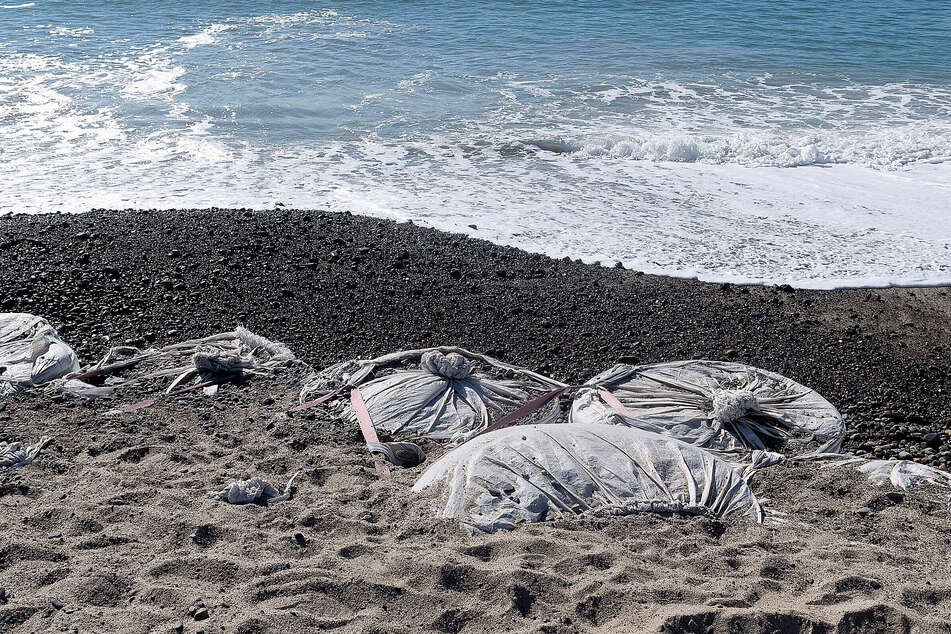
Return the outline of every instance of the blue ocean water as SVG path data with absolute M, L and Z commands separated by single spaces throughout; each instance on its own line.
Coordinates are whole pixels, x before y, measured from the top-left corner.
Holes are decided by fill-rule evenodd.
M 200 2 L 0 1 L 0 212 L 81 211 L 96 207 L 288 206 L 323 207 L 415 221 L 557 255 L 623 263 L 644 270 L 719 280 L 785 282 L 806 286 L 951 282 L 951 4 L 931 1 L 670 2 L 351 2 L 335 5 L 288 1 Z

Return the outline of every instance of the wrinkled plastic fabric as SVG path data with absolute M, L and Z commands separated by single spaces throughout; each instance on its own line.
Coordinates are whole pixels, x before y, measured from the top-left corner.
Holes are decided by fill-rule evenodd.
M 620 425 L 584 424 L 555 424 L 512 427 L 484 434 L 447 453 L 419 478 L 413 489 L 416 493 L 441 483 L 446 501 L 438 516 L 446 518 L 458 518 L 474 532 L 514 528 L 518 524 L 575 515 L 620 515 L 639 512 L 677 512 L 717 516 L 740 515 L 763 521 L 763 511 L 740 470 L 704 450 L 668 437 Z
M 302 401 L 344 385 L 358 386 L 375 429 L 397 439 L 464 440 L 486 428 L 502 413 L 524 404 L 531 396 L 561 384 L 526 370 L 517 368 L 488 357 L 457 348 L 434 348 L 395 354 L 369 361 L 351 361 L 336 365 L 311 378 L 300 396 Z M 370 380 L 371 373 L 395 365 L 400 369 Z M 343 415 L 350 421 L 356 421 L 355 414 L 348 405 Z M 405 367 L 398 365 L 412 361 L 417 367 Z M 490 375 L 493 371 L 508 378 Z
M 616 423 L 658 433 L 723 454 L 747 455 L 751 450 L 775 450 L 790 454 L 821 446 L 822 450 L 833 451 L 838 448 L 845 430 L 844 421 L 835 407 L 813 390 L 775 373 L 736 363 L 695 360 L 639 366 L 619 365 L 591 379 L 575 394 L 570 419 L 574 423 Z M 620 404 L 620 410 L 609 401 L 612 394 Z
M 283 493 L 279 492 L 274 486 L 259 477 L 255 477 L 245 480 L 234 481 L 218 491 L 208 491 L 207 496 L 212 499 L 238 505 L 247 504 L 272 504 L 289 499 L 293 483 L 298 474 L 294 474 L 288 482 Z
M 43 436 L 36 444 L 28 446 L 24 445 L 20 442 L 16 442 L 8 443 L 4 441 L 0 441 L 0 469 L 23 467 L 33 462 L 42 450 L 52 439 L 47 436 Z
M 927 465 L 906 460 L 897 460 L 871 459 L 841 454 L 821 454 L 813 456 L 807 456 L 806 459 L 823 460 L 822 468 L 849 466 L 867 475 L 870 482 L 879 485 L 889 482 L 892 486 L 905 490 L 911 489 L 923 482 L 951 487 L 951 473 Z
M 79 369 L 79 362 L 73 349 L 62 340 L 55 329 L 43 318 L 24 313 L 0 313 L 0 398 L 30 387 L 45 384 Z
M 278 367 L 296 361 L 295 355 L 283 344 L 266 339 L 239 326 L 233 331 L 170 345 L 157 349 L 142 350 L 131 346 L 121 346 L 110 349 L 100 361 L 76 374 L 80 379 L 101 379 L 105 385 L 95 387 L 73 377 L 56 383 L 55 388 L 62 393 L 82 398 L 96 398 L 108 395 L 126 384 L 171 377 L 175 377 L 167 387 L 165 392 L 170 392 L 188 380 L 196 377 L 203 382 L 240 374 L 266 374 Z M 206 393 L 213 394 L 218 385 L 205 387 Z

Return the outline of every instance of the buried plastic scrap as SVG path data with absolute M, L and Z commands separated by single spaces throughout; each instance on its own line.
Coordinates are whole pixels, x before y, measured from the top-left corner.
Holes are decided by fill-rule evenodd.
M 558 517 L 587 514 L 620 515 L 641 512 L 675 512 L 720 516 L 739 514 L 762 522 L 763 510 L 740 471 L 706 450 L 654 433 L 618 425 L 588 424 L 554 424 L 511 427 L 484 434 L 450 451 L 421 476 L 413 488 L 417 492 L 442 483 L 446 501 L 438 516 L 446 518 L 458 518 L 472 530 L 490 532 L 499 529 L 510 529 L 520 522 L 535 522 Z
M 774 449 L 789 454 L 818 448 L 808 446 L 809 442 L 821 444 L 820 451 L 837 451 L 845 429 L 844 422 L 837 409 L 815 391 L 775 373 L 736 363 L 694 360 L 640 366 L 618 365 L 588 381 L 576 394 L 572 407 L 570 420 L 575 423 L 614 422 L 664 434 L 694 445 L 723 453 L 745 455 L 751 450 Z
M 220 490 L 207 492 L 207 496 L 212 499 L 226 502 L 230 504 L 274 504 L 291 498 L 293 482 L 299 474 L 295 473 L 288 481 L 283 492 L 279 492 L 276 488 L 266 481 L 258 477 L 232 482 Z
M 44 436 L 36 444 L 29 446 L 25 446 L 20 442 L 15 442 L 9 443 L 4 441 L 0 441 L 0 468 L 14 468 L 26 466 L 34 461 L 42 450 L 51 440 L 49 436 Z
M 26 388 L 45 384 L 79 369 L 79 363 L 75 352 L 59 336 L 56 330 L 43 318 L 25 313 L 0 313 L 0 397 L 12 394 Z
M 562 384 L 530 371 L 506 364 L 496 359 L 452 346 L 400 352 L 371 360 L 356 360 L 337 364 L 310 378 L 300 395 L 302 403 L 321 394 L 329 394 L 346 386 L 359 388 L 374 427 L 394 438 L 465 439 L 488 427 L 495 415 L 522 405 L 535 393 L 549 391 Z M 351 421 L 357 418 L 350 405 L 343 414 Z

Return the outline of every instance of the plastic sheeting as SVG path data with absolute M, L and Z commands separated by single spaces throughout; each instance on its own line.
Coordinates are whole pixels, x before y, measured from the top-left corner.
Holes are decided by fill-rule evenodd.
M 691 444 L 718 452 L 745 455 L 751 450 L 772 449 L 792 454 L 818 443 L 824 451 L 837 449 L 845 430 L 844 422 L 837 409 L 816 392 L 781 375 L 749 366 L 728 362 L 694 360 L 640 366 L 618 365 L 588 381 L 574 396 L 570 421 L 576 423 L 618 423 L 666 435 Z
M 374 427 L 394 438 L 404 439 L 423 438 L 438 440 L 468 438 L 486 428 L 498 414 L 522 405 L 530 396 L 563 385 L 535 373 L 509 365 L 495 359 L 459 348 L 446 347 L 402 352 L 367 361 L 349 361 L 330 367 L 310 379 L 301 394 L 301 401 L 346 386 L 358 386 Z M 344 416 L 351 421 L 357 420 L 351 406 L 347 406 Z M 379 374 L 378 378 L 370 379 L 372 373 Z M 408 362 L 416 367 L 405 367 Z
M 266 374 L 283 365 L 297 360 L 295 356 L 285 345 L 267 339 L 239 326 L 235 330 L 166 346 L 162 348 L 143 350 L 129 346 L 112 347 L 98 363 L 71 375 L 57 386 L 60 391 L 71 395 L 93 398 L 110 394 L 113 389 L 131 383 L 174 377 L 165 392 L 170 392 L 180 385 L 197 376 L 200 381 L 209 382 L 235 375 Z M 100 387 L 93 387 L 82 381 L 98 381 L 106 383 Z M 218 385 L 207 385 L 204 390 L 212 394 Z
M 219 491 L 209 491 L 207 494 L 209 498 L 226 502 L 230 504 L 272 504 L 289 499 L 291 495 L 293 483 L 298 474 L 296 474 L 290 478 L 282 494 L 274 486 L 259 477 L 255 477 L 245 480 L 234 481 Z
M 923 464 L 905 460 L 895 460 L 873 459 L 840 454 L 820 454 L 806 458 L 814 460 L 826 460 L 822 468 L 849 466 L 867 475 L 870 482 L 881 485 L 889 481 L 894 487 L 906 490 L 910 489 L 923 482 L 951 487 L 951 473 Z
M 62 340 L 55 329 L 43 318 L 25 313 L 0 313 L 0 397 L 12 394 L 28 387 L 42 385 L 79 369 L 79 363 L 74 350 Z
M 447 501 L 438 516 L 459 519 L 474 531 L 491 532 L 500 529 L 512 529 L 517 524 L 580 514 L 618 515 L 639 512 L 676 512 L 720 516 L 739 514 L 762 522 L 763 510 L 739 470 L 705 450 L 662 435 L 619 425 L 587 424 L 558 424 L 512 427 L 484 434 L 447 453 L 419 478 L 413 489 L 418 492 L 442 483 Z

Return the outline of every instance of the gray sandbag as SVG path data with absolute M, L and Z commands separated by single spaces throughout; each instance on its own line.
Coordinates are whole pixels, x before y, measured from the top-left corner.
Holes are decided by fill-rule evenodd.
M 503 413 L 521 406 L 533 396 L 564 385 L 536 373 L 504 363 L 496 359 L 455 347 L 443 347 L 400 352 L 370 360 L 355 360 L 336 364 L 310 378 L 301 393 L 301 402 L 338 391 L 344 396 L 349 392 L 345 388 L 358 387 L 375 429 L 397 439 L 464 440 L 483 430 Z M 357 421 L 351 405 L 347 404 L 342 414 L 349 422 Z
M 440 484 L 446 501 L 436 516 L 458 519 L 474 532 L 514 528 L 516 524 L 577 515 L 620 515 L 641 512 L 673 512 L 716 516 L 739 515 L 762 521 L 764 512 L 740 471 L 709 452 L 663 435 L 624 426 L 596 424 L 558 424 L 511 427 L 484 434 L 448 452 L 422 475 L 412 489 L 417 493 Z
M 744 457 L 752 450 L 770 449 L 789 454 L 807 451 L 837 451 L 845 430 L 844 422 L 837 409 L 815 391 L 778 374 L 742 364 L 714 361 L 693 360 L 639 366 L 619 365 L 591 379 L 575 394 L 569 419 L 575 423 L 617 423 L 663 434 L 691 444 L 725 454 Z
M 72 380 L 57 386 L 61 392 L 87 398 L 93 398 L 110 394 L 112 390 L 128 385 L 175 377 L 164 390 L 169 393 L 190 379 L 210 384 L 205 387 L 206 393 L 213 393 L 217 387 L 216 380 L 239 375 L 267 375 L 279 367 L 298 362 L 295 356 L 285 345 L 265 338 L 239 326 L 233 331 L 220 333 L 163 347 L 143 350 L 128 345 L 111 348 L 100 361 L 68 377 Z M 76 380 L 104 382 L 103 389 L 94 389 Z
M 62 340 L 55 329 L 43 318 L 25 313 L 0 313 L 0 398 L 33 386 L 43 385 L 79 369 L 79 362 L 73 349 Z

